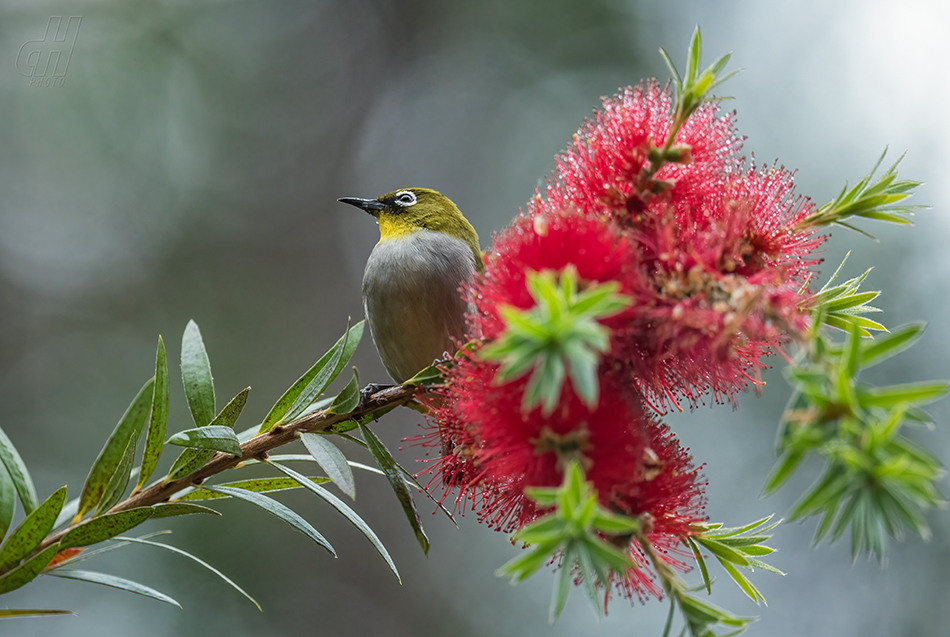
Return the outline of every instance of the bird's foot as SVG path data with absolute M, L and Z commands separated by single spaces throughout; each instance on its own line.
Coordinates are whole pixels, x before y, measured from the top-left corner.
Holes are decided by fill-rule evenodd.
M 370 383 L 360 390 L 360 405 L 365 406 L 372 395 L 384 390 L 397 386 L 393 384 L 384 384 Z

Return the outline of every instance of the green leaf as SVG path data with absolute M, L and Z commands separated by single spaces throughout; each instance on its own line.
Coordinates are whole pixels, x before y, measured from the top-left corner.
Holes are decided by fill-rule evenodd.
M 711 581 L 705 561 L 698 546 L 698 545 L 692 537 L 686 536 L 686 541 L 692 552 L 695 560 L 699 566 L 704 584 L 707 594 L 711 595 Z
M 106 488 L 103 496 L 96 508 L 96 515 L 101 514 L 112 508 L 123 496 L 130 480 L 138 437 L 134 433 L 129 440 L 121 459 Z
M 335 484 L 346 494 L 355 500 L 355 483 L 352 471 L 345 457 L 338 447 L 331 442 L 326 436 L 312 433 L 301 433 L 300 438 L 307 450 Z
M 858 388 L 858 398 L 863 407 L 873 407 L 891 408 L 902 402 L 914 403 L 919 405 L 934 401 L 946 394 L 950 388 L 950 384 L 946 381 L 926 381 L 876 388 Z
M 359 379 L 355 368 L 354 373 L 350 381 L 334 400 L 326 412 L 328 414 L 346 414 L 352 411 L 358 407 L 360 403 L 360 398 Z
M 428 387 L 441 384 L 443 380 L 442 372 L 439 368 L 451 365 L 451 361 L 444 361 L 425 368 L 402 384 L 406 385 Z
M 561 615 L 566 605 L 573 579 L 572 569 L 568 566 L 576 559 L 569 547 L 564 556 L 562 566 L 559 572 L 556 584 L 553 588 L 549 617 L 549 622 L 552 622 Z
M 139 507 L 119 512 L 98 516 L 72 528 L 60 540 L 61 549 L 86 546 L 102 542 L 127 531 L 143 523 L 153 515 L 153 510 L 149 507 Z
M 13 480 L 6 469 L 4 464 L 0 461 L 0 543 L 5 537 L 13 518 L 17 496 L 16 489 Z
M 131 438 L 138 437 L 142 430 L 151 408 L 154 378 L 148 380 L 138 393 L 122 417 L 97 458 L 87 478 L 81 494 L 79 506 L 74 522 L 78 521 L 87 513 L 95 509 L 104 496 L 113 476 L 119 468 Z
M 247 387 L 234 397 L 209 424 L 209 426 L 221 426 L 233 428 L 244 408 L 251 387 Z
M 177 601 L 152 588 L 127 579 L 112 575 L 92 571 L 73 569 L 54 569 L 46 573 L 52 576 L 94 583 L 134 593 L 180 607 Z
M 773 469 L 765 484 L 763 491 L 765 495 L 770 495 L 783 485 L 799 466 L 804 457 L 804 454 L 795 452 L 786 452 L 780 458 Z
M 23 617 L 38 616 L 61 615 L 67 614 L 70 615 L 75 615 L 74 611 L 62 610 L 40 609 L 6 609 L 4 610 L 0 610 L 0 619 L 7 619 Z
M 720 560 L 722 566 L 741 589 L 758 605 L 760 601 L 767 605 L 765 598 L 745 576 L 732 564 L 726 561 Z
M 211 508 L 195 504 L 180 502 L 169 502 L 167 503 L 162 503 L 152 506 L 152 518 L 160 518 L 185 515 L 194 514 L 204 514 L 221 515 L 221 513 Z
M 133 493 L 136 493 L 143 488 L 153 473 L 160 458 L 166 433 L 169 404 L 169 378 L 165 347 L 161 336 L 159 336 L 157 348 L 155 380 L 153 390 L 151 413 L 142 460 L 139 478 Z
M 304 387 L 283 416 L 279 418 L 276 424 L 292 421 L 300 415 L 321 395 L 349 362 L 361 339 L 364 327 L 364 321 L 360 321 L 346 332 L 328 353 L 330 359 L 313 377 L 308 384 Z
M 203 466 L 217 453 L 213 450 L 206 449 L 186 448 L 180 455 L 173 464 L 164 482 L 168 482 L 179 479 L 192 474 Z
M 194 320 L 190 320 L 185 328 L 182 339 L 181 360 L 181 367 L 182 377 L 186 398 L 195 423 L 199 427 L 207 425 L 212 421 L 216 412 L 214 385 L 209 360 L 199 328 Z
M 291 509 L 279 502 L 261 494 L 243 489 L 218 485 L 205 487 L 206 489 L 241 499 L 256 505 L 285 522 L 328 550 L 332 554 L 336 556 L 335 550 L 323 536 L 309 523 Z
M 305 488 L 326 501 L 348 520 L 370 541 L 387 563 L 401 584 L 401 579 L 395 564 L 390 555 L 378 537 L 360 516 L 342 501 L 325 489 L 315 484 L 306 477 L 287 467 L 271 462 L 270 464 L 296 481 Z
M 324 390 L 348 362 L 361 339 L 365 322 L 360 321 L 346 332 L 329 351 L 325 354 L 302 376 L 288 389 L 272 408 L 260 426 L 259 433 L 265 433 L 281 422 L 292 420 L 298 415 Z M 292 406 L 300 412 L 287 416 Z M 308 403 L 302 407 L 297 406 L 298 401 Z M 306 391 L 309 398 L 302 398 Z M 345 358 L 347 362 L 340 363 Z
M 260 478 L 224 483 L 218 486 L 237 488 L 258 493 L 272 492 L 300 488 L 302 487 L 294 480 L 290 478 Z M 221 493 L 217 493 L 205 488 L 199 488 L 181 495 L 171 503 L 181 502 L 200 501 L 231 497 Z M 309 477 L 311 481 L 317 484 L 329 482 L 330 478 L 320 477 Z M 281 456 L 274 456 L 271 460 L 279 460 Z
M 59 543 L 54 543 L 22 564 L 4 574 L 0 579 L 0 595 L 21 587 L 36 578 L 57 554 L 59 550 Z
M 224 426 L 208 425 L 203 427 L 182 431 L 170 437 L 166 443 L 185 447 L 218 451 L 236 456 L 241 456 L 243 452 L 235 432 L 230 427 Z
M 370 429 L 360 423 L 359 428 L 366 442 L 367 446 L 392 487 L 414 532 L 416 539 L 423 551 L 427 554 L 429 549 L 429 541 L 422 527 L 421 521 L 410 492 L 403 478 L 399 467 L 386 447 Z
M 51 530 L 56 519 L 65 502 L 67 488 L 63 486 L 48 497 L 45 501 L 26 517 L 10 535 L 0 549 L 0 571 L 7 569 L 21 560 L 37 547 Z
M 0 459 L 12 479 L 22 505 L 27 514 L 31 513 L 38 505 L 38 500 L 32 480 L 26 467 L 16 449 L 1 427 L 0 429 Z
M 161 548 L 170 551 L 188 558 L 202 566 L 216 575 L 240 593 L 249 600 L 260 610 L 262 610 L 258 602 L 232 580 L 214 567 L 195 556 L 183 550 L 173 546 L 161 543 L 149 541 L 142 538 L 133 538 L 124 537 L 116 539 L 125 542 L 131 542 Z

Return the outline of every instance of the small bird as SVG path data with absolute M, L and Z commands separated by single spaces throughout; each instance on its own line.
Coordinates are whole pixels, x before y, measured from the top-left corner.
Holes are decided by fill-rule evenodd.
M 466 329 L 465 316 L 469 303 L 461 289 L 483 266 L 477 233 L 455 204 L 439 192 L 423 188 L 406 188 L 372 199 L 345 197 L 337 200 L 360 208 L 376 218 L 380 231 L 380 239 L 369 256 L 362 281 L 364 310 L 377 351 L 386 369 L 396 382 L 402 383 L 449 352 L 455 352 L 456 343 L 465 339 Z

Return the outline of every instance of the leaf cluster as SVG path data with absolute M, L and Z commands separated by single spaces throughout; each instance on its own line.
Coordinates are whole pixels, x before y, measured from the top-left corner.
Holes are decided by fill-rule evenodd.
M 592 484 L 584 480 L 584 473 L 577 461 L 572 461 L 567 467 L 562 485 L 556 488 L 527 488 L 525 494 L 543 508 L 553 508 L 552 512 L 525 526 L 513 535 L 512 539 L 533 546 L 498 569 L 498 576 L 511 576 L 513 584 L 525 580 L 544 566 L 560 559 L 560 573 L 553 592 L 550 615 L 552 621 L 558 617 L 564 609 L 575 574 L 579 577 L 595 611 L 600 613 L 602 605 L 598 598 L 597 588 L 609 589 L 612 576 L 622 579 L 632 569 L 637 568 L 630 555 L 617 546 L 629 546 L 630 538 L 641 528 L 638 520 L 612 513 L 600 505 Z
M 560 399 L 563 383 L 569 377 L 575 392 L 582 401 L 592 407 L 597 404 L 599 392 L 597 373 L 601 355 L 609 349 L 609 331 L 597 321 L 613 315 L 630 305 L 632 299 L 618 293 L 619 285 L 615 282 L 587 285 L 579 292 L 577 272 L 573 266 L 567 266 L 557 277 L 553 271 L 528 272 L 526 282 L 529 291 L 536 304 L 531 309 L 521 310 L 503 305 L 499 311 L 507 329 L 497 340 L 483 348 L 482 355 L 488 360 L 499 360 L 501 364 L 498 374 L 498 382 L 506 382 L 532 371 L 523 399 L 522 409 L 527 412 L 540 404 L 544 414 L 550 414 Z
M 884 559 L 889 536 L 899 538 L 906 527 L 926 539 L 930 533 L 922 511 L 944 502 L 934 483 L 943 472 L 939 459 L 903 435 L 905 425 L 931 424 L 932 420 L 920 407 L 945 395 L 950 388 L 948 381 L 925 381 L 879 387 L 858 380 L 859 373 L 907 349 L 922 336 L 924 325 L 909 325 L 875 340 L 863 338 L 861 326 L 853 322 L 843 343 L 830 343 L 818 331 L 805 359 L 785 371 L 794 391 L 780 425 L 777 440 L 779 459 L 764 487 L 767 494 L 783 485 L 808 455 L 817 455 L 825 460 L 824 474 L 799 499 L 788 516 L 793 520 L 819 515 L 820 520 L 815 539 L 839 539 L 850 526 L 852 555 L 856 558 L 864 553 Z
M 169 397 L 169 383 L 165 346 L 160 336 L 156 356 L 156 371 L 137 394 L 98 455 L 79 497 L 67 503 L 65 486 L 39 503 L 30 475 L 10 440 L 0 429 L 0 540 L 8 533 L 18 500 L 26 516 L 0 546 L 0 594 L 16 589 L 42 574 L 101 584 L 177 605 L 176 600 L 147 586 L 109 574 L 70 567 L 107 550 L 134 545 L 156 546 L 182 555 L 211 570 L 257 605 L 256 601 L 221 572 L 177 547 L 148 540 L 155 533 L 135 538 L 121 535 L 151 519 L 199 513 L 221 515 L 217 510 L 196 502 L 232 497 L 256 505 L 295 528 L 333 554 L 333 547 L 304 517 L 265 493 L 300 487 L 316 495 L 351 522 L 366 537 L 399 578 L 395 563 L 377 535 L 351 507 L 321 485 L 331 481 L 351 498 L 356 498 L 353 467 L 384 475 L 392 485 L 424 550 L 429 546 L 412 499 L 412 489 L 424 490 L 364 424 L 399 404 L 383 404 L 374 411 L 362 411 L 357 373 L 338 395 L 319 399 L 350 361 L 363 333 L 363 322 L 350 327 L 337 343 L 282 395 L 262 423 L 240 433 L 233 429 L 246 403 L 250 388 L 242 391 L 217 412 L 211 366 L 198 325 L 190 321 L 182 337 L 181 368 L 184 392 L 195 426 L 166 437 Z M 275 435 L 282 426 L 296 423 L 318 408 L 341 421 L 336 429 L 343 430 L 352 411 L 361 415 L 350 420 L 350 429 L 360 427 L 366 442 L 342 434 L 370 450 L 380 469 L 349 461 L 327 435 L 295 431 L 309 453 L 245 457 L 254 437 Z M 197 486 L 195 475 L 215 473 L 208 470 L 212 458 L 233 458 L 220 468 L 238 468 L 263 461 L 282 475 Z M 149 485 L 166 444 L 185 448 L 164 477 Z M 285 461 L 314 460 L 326 475 L 308 476 L 287 467 Z M 38 609 L 1 611 L 0 618 L 69 612 Z M 145 439 L 140 466 L 134 466 L 139 438 Z M 135 487 L 127 498 L 128 483 L 137 477 Z M 107 545 L 97 549 L 85 548 L 108 541 Z
M 899 203 L 912 194 L 913 190 L 919 186 L 920 182 L 897 179 L 897 168 L 903 155 L 874 182 L 872 180 L 887 153 L 886 148 L 872 170 L 854 186 L 850 188 L 845 184 L 838 196 L 801 221 L 792 231 L 796 231 L 835 224 L 851 229 L 872 238 L 869 234 L 846 221 L 854 217 L 903 224 L 912 224 L 907 217 L 923 206 L 913 206 Z

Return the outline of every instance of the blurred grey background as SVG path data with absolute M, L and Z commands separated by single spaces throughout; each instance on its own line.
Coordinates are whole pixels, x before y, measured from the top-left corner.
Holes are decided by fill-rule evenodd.
M 874 265 L 870 289 L 880 288 L 888 326 L 922 319 L 932 324 L 921 345 L 883 368 L 873 380 L 948 377 L 948 253 L 950 125 L 946 116 L 949 9 L 943 1 L 643 2 L 628 0 L 240 2 L 134 1 L 62 2 L 0 1 L 0 423 L 27 461 L 42 497 L 66 483 L 74 497 L 103 441 L 153 367 L 156 335 L 164 334 L 175 378 L 182 329 L 191 317 L 200 324 L 210 354 L 220 405 L 247 385 L 254 387 L 240 426 L 259 422 L 278 395 L 342 333 L 349 316 L 360 317 L 359 282 L 377 231 L 370 218 L 334 201 L 339 196 L 373 196 L 404 186 L 433 186 L 457 201 L 488 245 L 553 167 L 553 157 L 604 96 L 643 77 L 668 77 L 657 47 L 668 49 L 681 68 L 694 24 L 702 25 L 707 62 L 729 49 L 745 71 L 722 87 L 756 161 L 796 167 L 799 192 L 822 204 L 865 173 L 888 144 L 894 159 L 906 150 L 901 175 L 926 182 L 914 200 L 931 205 L 912 228 L 869 227 L 879 242 L 839 229 L 827 245 L 825 275 L 852 249 L 847 275 Z M 263 603 L 263 613 L 198 566 L 172 554 L 131 546 L 83 566 L 140 580 L 180 600 L 183 610 L 96 585 L 42 578 L 0 600 L 4 608 L 72 608 L 79 616 L 0 623 L 2 635 L 137 635 L 660 635 L 667 605 L 614 603 L 599 624 L 577 590 L 558 624 L 548 626 L 549 573 L 512 589 L 492 571 L 516 552 L 503 536 L 460 516 L 460 529 L 422 503 L 433 547 L 427 559 L 419 550 L 386 484 L 376 476 L 361 474 L 356 507 L 389 546 L 404 577 L 401 587 L 363 537 L 322 503 L 299 493 L 282 497 L 316 525 L 338 549 L 339 560 L 249 504 L 223 503 L 224 517 L 150 522 L 146 529 L 172 528 L 168 540 L 218 566 Z M 931 512 L 934 538 L 895 543 L 886 569 L 863 561 L 852 567 L 846 543 L 811 549 L 814 522 L 779 527 L 773 563 L 789 575 L 757 573 L 753 580 L 771 603 L 758 609 L 720 572 L 712 601 L 739 613 L 761 615 L 749 635 L 946 635 L 950 521 L 945 511 Z M 669 419 L 707 474 L 710 519 L 738 525 L 776 511 L 781 516 L 821 467 L 815 464 L 768 501 L 758 495 L 773 458 L 772 437 L 788 391 L 777 368 L 761 396 L 743 395 L 740 409 L 706 408 Z M 66 77 L 50 86 L 37 85 L 18 56 L 26 43 L 43 38 L 50 16 L 82 16 Z M 950 461 L 949 404 L 933 406 L 938 430 L 913 432 L 917 440 Z M 419 415 L 406 410 L 376 428 L 391 448 L 418 431 Z M 365 382 L 388 380 L 367 338 L 354 358 Z M 171 428 L 189 427 L 179 381 L 173 381 Z M 409 448 L 401 457 L 411 466 L 420 451 Z

